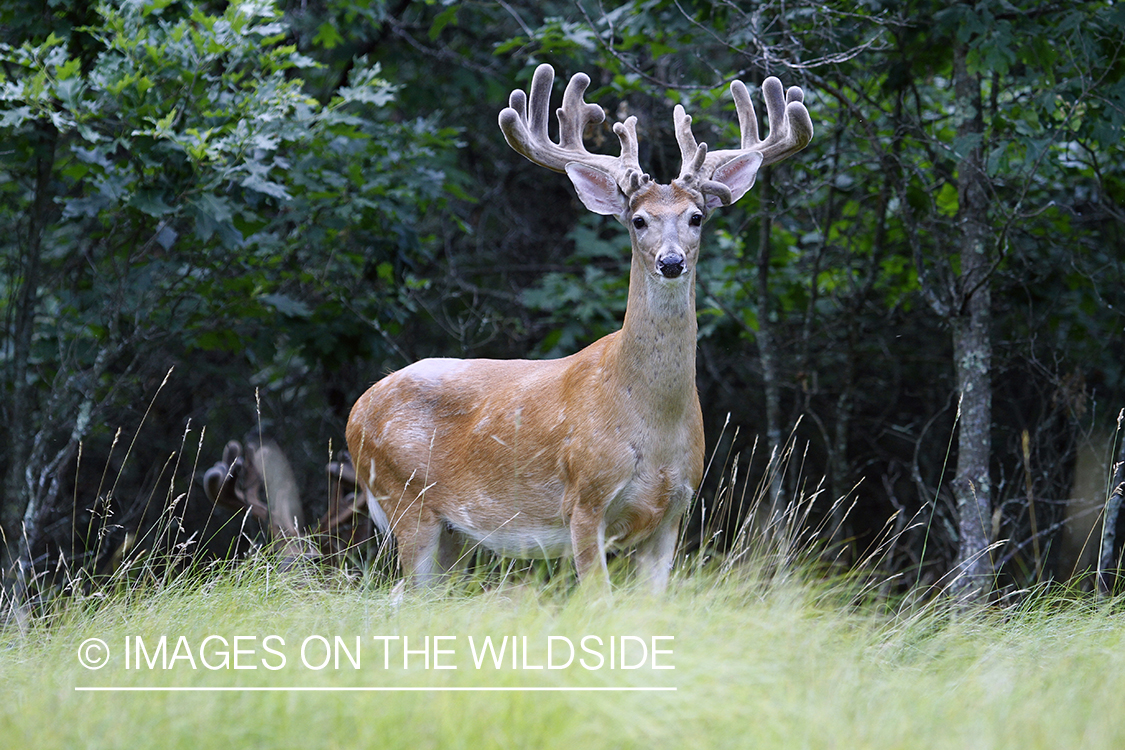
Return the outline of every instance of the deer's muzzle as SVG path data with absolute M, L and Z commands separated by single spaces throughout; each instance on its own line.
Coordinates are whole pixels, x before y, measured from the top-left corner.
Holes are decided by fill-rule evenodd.
M 685 257 L 680 253 L 674 252 L 658 258 L 656 264 L 658 272 L 666 278 L 673 279 L 679 277 L 685 271 Z

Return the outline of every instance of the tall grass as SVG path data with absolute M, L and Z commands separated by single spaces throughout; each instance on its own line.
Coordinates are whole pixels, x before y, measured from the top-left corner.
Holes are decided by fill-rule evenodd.
M 522 568 L 500 561 L 479 565 L 475 575 L 445 590 L 401 594 L 388 578 L 371 575 L 363 583 L 307 563 L 287 570 L 264 548 L 242 561 L 205 566 L 177 527 L 183 492 L 169 491 L 149 544 L 136 543 L 102 580 L 87 579 L 18 627 L 0 628 L 0 741 L 4 747 L 427 747 L 1046 748 L 1125 748 L 1125 605 L 1059 590 L 1025 592 L 1017 603 L 958 606 L 930 591 L 899 599 L 874 594 L 887 582 L 878 563 L 895 540 L 889 531 L 848 576 L 833 570 L 833 550 L 817 541 L 830 535 L 810 520 L 820 484 L 801 482 L 780 516 L 768 495 L 769 477 L 748 490 L 734 460 L 715 466 L 724 476 L 665 596 L 648 596 L 626 583 L 607 596 L 574 587 L 567 566 Z M 485 636 L 508 649 L 499 667 L 480 654 Z M 84 667 L 79 657 L 99 658 L 90 638 L 105 643 L 109 659 L 98 669 Z M 799 456 L 790 442 L 771 470 L 789 469 Z M 320 665 L 340 638 L 340 661 Z M 564 639 L 577 651 L 566 665 Z
M 841 603 L 849 598 L 830 584 L 761 578 L 748 569 L 725 577 L 713 572 L 679 577 L 663 598 L 626 590 L 604 599 L 516 585 L 476 594 L 451 592 L 395 598 L 387 587 L 362 588 L 293 573 L 280 576 L 263 564 L 222 574 L 202 583 L 184 582 L 92 606 L 72 605 L 52 620 L 0 636 L 0 733 L 6 747 L 353 747 L 453 747 L 1052 748 L 1125 748 L 1125 718 L 1120 709 L 1125 687 L 1125 620 L 1119 604 L 1098 606 L 1053 596 L 1007 610 L 954 611 L 936 604 L 907 612 L 878 612 Z M 546 665 L 545 640 L 554 634 L 577 644 L 583 636 L 674 637 L 661 642 L 660 669 L 587 669 L 575 663 L 562 670 L 524 669 L 525 663 L 476 666 L 467 638 L 528 637 L 528 666 Z M 255 636 L 241 662 L 258 668 L 209 670 L 181 659 L 169 668 L 125 668 L 124 639 L 144 639 L 150 653 L 162 634 L 171 646 L 182 635 L 199 661 L 206 636 Z M 359 670 L 347 660 L 315 670 L 300 663 L 300 644 L 311 636 L 363 641 Z M 312 692 L 308 688 L 430 688 L 676 688 L 667 692 L 472 692 Z M 389 670 L 375 636 L 408 636 L 417 650 L 425 636 L 450 636 L 437 663 L 414 654 L 404 670 L 401 651 L 392 646 Z M 89 687 L 300 688 L 305 692 L 79 692 Z M 78 664 L 79 645 L 99 637 L 112 649 L 109 663 L 97 671 Z M 262 639 L 271 634 L 284 638 L 285 667 L 270 671 L 263 666 Z M 312 668 L 318 666 L 324 653 L 315 639 L 308 653 Z

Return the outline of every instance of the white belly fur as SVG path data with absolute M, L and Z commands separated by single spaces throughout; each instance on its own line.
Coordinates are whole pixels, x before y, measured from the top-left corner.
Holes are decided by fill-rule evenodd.
M 565 526 L 541 526 L 533 528 L 518 528 L 514 519 L 511 524 L 493 530 L 487 531 L 456 524 L 450 524 L 454 529 L 462 534 L 474 544 L 478 544 L 506 557 L 552 559 L 572 555 L 570 530 Z
M 453 529 L 465 536 L 473 544 L 477 544 L 506 557 L 548 559 L 573 556 L 570 526 L 559 519 L 557 525 L 540 520 L 529 526 L 525 517 L 521 519 L 518 514 L 512 517 L 509 522 L 494 529 L 478 529 L 462 506 L 454 518 L 449 517 L 445 519 Z M 618 488 L 607 507 L 606 516 L 603 520 L 603 531 L 625 512 L 636 497 L 640 488 L 634 477 Z M 620 539 L 606 539 L 606 550 L 615 549 Z M 690 489 L 685 493 L 690 497 Z

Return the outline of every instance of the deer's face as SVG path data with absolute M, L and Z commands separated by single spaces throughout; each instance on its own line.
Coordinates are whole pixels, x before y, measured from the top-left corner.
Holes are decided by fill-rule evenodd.
M 698 192 L 673 183 L 669 185 L 652 184 L 634 194 L 629 201 L 629 209 L 623 219 L 630 232 L 635 260 L 639 261 L 648 274 L 660 280 L 689 279 L 695 268 L 706 211 L 704 197 Z

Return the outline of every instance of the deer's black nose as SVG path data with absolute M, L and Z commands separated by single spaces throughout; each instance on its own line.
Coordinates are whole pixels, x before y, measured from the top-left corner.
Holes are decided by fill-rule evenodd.
M 685 271 L 685 260 L 683 256 L 677 253 L 673 253 L 657 260 L 657 269 L 660 274 L 666 278 L 677 278 Z

